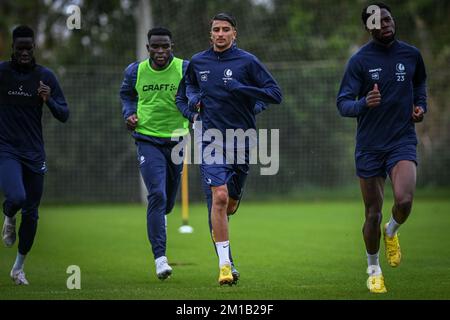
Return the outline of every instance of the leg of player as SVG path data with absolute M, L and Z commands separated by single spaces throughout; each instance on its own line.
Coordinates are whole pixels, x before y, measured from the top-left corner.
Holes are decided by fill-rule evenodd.
M 19 237 L 18 250 L 17 256 L 14 264 L 11 270 L 10 275 L 15 284 L 20 285 L 28 285 L 29 283 L 25 276 L 24 267 L 24 263 L 27 255 L 30 251 L 33 245 L 38 225 L 38 217 L 39 219 L 38 210 L 43 193 L 44 181 L 44 175 L 33 172 L 24 166 L 23 171 L 23 178 L 26 195 L 26 200 L 22 209 L 22 217 L 18 233 Z
M 156 273 L 158 278 L 162 280 L 167 279 L 172 273 L 172 269 L 168 263 L 166 255 L 166 222 L 165 218 L 167 201 L 166 186 L 167 165 L 165 156 L 160 148 L 150 143 L 138 142 L 138 153 L 141 160 L 140 169 L 142 176 L 148 192 L 147 223 L 147 232 L 155 260 Z
M 234 198 L 229 197 L 228 201 L 227 214 L 228 215 L 233 215 L 237 210 L 238 209 L 240 200 L 232 199 Z
M 211 188 L 206 182 L 206 177 L 201 169 L 200 174 L 201 174 L 202 188 L 204 192 L 207 205 L 208 213 L 208 224 L 210 232 L 212 243 L 217 256 L 218 256 L 217 248 L 212 225 L 211 218 L 212 204 L 212 193 Z M 240 277 L 240 274 L 236 268 L 234 262 L 232 254 L 231 245 L 229 245 L 229 260 L 230 260 L 233 279 L 233 284 L 237 284 Z
M 393 168 L 391 172 L 391 179 L 393 187 L 394 199 L 394 204 L 392 210 L 392 215 L 389 221 L 384 228 L 384 240 L 387 260 L 390 266 L 397 267 L 401 261 L 401 253 L 398 235 L 397 232 L 400 227 L 407 219 L 411 211 L 416 182 L 416 164 L 412 161 L 405 161 L 399 161 Z
M 208 222 L 211 238 L 216 254 L 218 255 L 217 249 L 214 236 L 211 219 L 212 199 L 212 195 L 211 188 L 207 184 L 203 182 L 203 188 L 205 192 L 206 202 L 207 202 L 208 216 Z M 233 279 L 233 283 L 236 285 L 240 277 L 240 274 L 236 268 L 234 263 L 232 254 L 231 245 L 229 245 L 229 258 L 230 260 Z M 204 180 L 203 178 L 202 181 Z
M 172 211 L 175 204 L 178 190 L 180 185 L 182 174 L 183 164 L 175 164 L 172 162 L 170 157 L 172 148 L 167 147 L 165 154 L 167 163 L 166 186 L 167 201 L 166 208 L 166 214 L 168 214 Z
M 241 201 L 246 180 L 249 172 L 248 164 L 242 164 L 234 167 L 234 175 L 229 179 L 227 183 L 228 193 L 229 194 L 227 210 L 228 219 L 237 212 Z M 240 274 L 237 269 L 236 269 L 231 256 L 231 250 L 230 252 L 230 257 L 232 270 L 233 282 L 235 284 L 237 283 L 240 277 Z
M 166 197 L 167 199 L 165 209 L 165 231 L 167 236 L 167 216 L 173 209 L 175 205 L 178 190 L 180 185 L 182 174 L 183 164 L 175 164 L 171 159 L 171 154 L 172 148 L 170 147 L 163 148 L 166 159 L 167 166 L 166 175 Z M 155 260 L 157 271 L 158 278 L 164 280 L 172 274 L 172 269 L 168 263 L 168 261 L 164 253 L 164 256 Z
M 229 222 L 229 218 L 231 214 L 232 216 L 237 210 L 239 206 L 240 202 L 240 200 L 236 200 L 230 197 L 228 199 L 227 215 L 229 216 L 227 218 Z M 231 266 L 231 270 L 233 278 L 233 284 L 237 284 L 238 280 L 239 282 L 240 274 L 234 264 L 233 259 L 231 253 L 231 247 L 230 245 L 229 258 L 230 256 Z
M 2 230 L 2 239 L 6 247 L 12 247 L 16 240 L 16 214 L 24 205 L 26 198 L 25 188 L 23 182 L 22 166 L 20 162 L 16 160 L 8 158 L 0 158 L 0 188 L 4 191 L 5 200 L 3 204 L 4 222 Z
M 219 267 L 220 271 L 219 280 L 219 285 L 227 284 L 231 285 L 233 282 L 233 277 L 231 271 L 231 262 L 229 256 L 229 246 L 228 223 L 227 209 L 228 205 L 228 190 L 226 184 L 221 186 L 211 187 L 212 195 L 212 209 L 211 220 L 217 251 L 219 258 Z
M 379 262 L 379 246 L 381 235 L 380 225 L 382 220 L 382 211 L 384 187 L 384 183 L 385 179 L 382 177 L 372 177 L 374 178 L 360 179 L 360 185 L 365 206 L 365 222 L 363 228 L 363 235 L 365 243 L 367 256 L 368 265 L 367 272 L 369 276 L 367 282 L 367 286 L 370 292 L 377 293 L 383 293 L 387 291 L 384 283 L 384 279 Z

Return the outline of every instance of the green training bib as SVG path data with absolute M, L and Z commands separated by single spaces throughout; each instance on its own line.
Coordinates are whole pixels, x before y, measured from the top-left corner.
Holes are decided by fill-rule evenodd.
M 181 114 L 176 105 L 175 98 L 179 84 L 182 78 L 182 68 L 183 60 L 178 58 L 174 57 L 170 64 L 163 70 L 155 70 L 151 67 L 149 58 L 139 64 L 136 84 L 135 88 L 138 94 L 137 114 L 138 120 L 138 124 L 136 128 L 136 132 L 146 135 L 166 138 L 183 136 L 187 134 L 189 121 Z

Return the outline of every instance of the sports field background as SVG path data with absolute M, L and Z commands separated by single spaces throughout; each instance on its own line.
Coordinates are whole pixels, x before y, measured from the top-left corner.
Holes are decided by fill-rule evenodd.
M 421 50 L 428 72 L 429 111 L 423 123 L 417 125 L 419 144 L 418 190 L 411 217 L 399 232 L 404 259 L 398 270 L 387 267 L 382 244 L 380 257 L 388 291 L 387 295 L 370 295 L 365 286 L 366 259 L 362 236 L 363 208 L 354 167 L 355 119 L 341 118 L 334 103 L 347 59 L 369 39 L 360 21 L 361 0 L 324 1 L 288 0 L 192 0 L 87 1 L 1 0 L 0 5 L 0 61 L 10 59 L 11 30 L 18 24 L 30 24 L 38 32 L 37 61 L 54 70 L 65 93 L 71 113 L 68 123 L 60 124 L 45 108 L 43 122 L 48 168 L 36 242 L 25 264 L 30 287 L 14 287 L 8 275 L 18 248 L 6 249 L 0 243 L 0 299 L 386 299 L 450 299 L 450 70 L 447 65 L 450 58 L 450 1 L 432 0 L 391 0 L 399 37 Z M 257 117 L 258 129 L 280 129 L 280 169 L 276 176 L 260 176 L 258 165 L 252 166 L 242 205 L 231 221 L 231 246 L 242 279 L 237 287 L 217 286 L 218 267 L 207 225 L 207 216 L 197 166 L 189 166 L 190 223 L 195 229 L 194 234 L 180 235 L 177 230 L 181 223 L 180 206 L 169 217 L 167 256 L 174 268 L 173 278 L 164 282 L 157 280 L 146 232 L 146 222 L 134 142 L 124 124 L 118 92 L 126 66 L 136 60 L 138 39 L 145 38 L 145 32 L 137 33 L 139 16 L 151 17 L 154 25 L 162 25 L 172 29 L 176 56 L 185 59 L 208 47 L 208 19 L 221 10 L 234 14 L 238 22 L 238 46 L 255 54 L 276 78 L 283 92 L 283 104 L 269 108 Z M 74 2 L 80 3 L 82 28 L 71 32 L 66 29 L 66 7 Z M 82 290 L 67 290 L 68 265 L 80 265 Z M 387 183 L 383 220 L 388 220 L 392 203 L 391 190 Z M 147 1 L 153 12 L 143 12 L 137 4 Z
M 400 231 L 403 259 L 402 264 L 395 270 L 387 265 L 381 246 L 380 262 L 385 276 L 388 293 L 384 295 L 369 294 L 365 286 L 366 276 L 366 261 L 361 232 L 363 219 L 362 204 L 357 200 L 335 201 L 271 202 L 264 203 L 246 202 L 231 220 L 231 242 L 237 267 L 241 274 L 239 285 L 232 287 L 219 287 L 217 283 L 218 270 L 217 261 L 208 233 L 205 207 L 200 204 L 191 207 L 190 223 L 194 228 L 194 234 L 179 234 L 177 228 L 182 224 L 178 207 L 168 218 L 168 257 L 174 269 L 173 277 L 163 282 L 157 279 L 145 229 L 145 208 L 139 205 L 83 205 L 42 207 L 35 247 L 27 259 L 25 269 L 31 284 L 27 287 L 16 287 L 9 278 L 8 274 L 15 256 L 16 249 L 0 248 L 0 299 L 183 299 L 256 299 L 260 300 L 315 299 L 450 299 L 450 235 L 448 231 L 450 224 L 450 200 L 441 199 L 428 199 L 418 196 L 411 218 Z M 81 290 L 67 290 L 66 285 L 68 265 L 78 265 L 81 269 Z M 392 202 L 387 200 L 384 207 L 385 221 Z

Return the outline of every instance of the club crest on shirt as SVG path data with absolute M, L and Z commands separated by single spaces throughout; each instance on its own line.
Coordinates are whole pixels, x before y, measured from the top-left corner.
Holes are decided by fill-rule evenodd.
M 406 69 L 404 64 L 402 63 L 397 63 L 396 66 L 396 78 L 397 82 L 403 82 L 405 81 Z
M 405 71 L 405 67 L 404 64 L 400 63 L 397 63 L 396 68 L 396 69 L 398 73 L 403 73 L 404 75 Z
M 230 69 L 225 69 L 224 72 L 224 77 L 229 78 L 231 78 L 233 74 L 232 70 Z
M 222 79 L 226 85 L 227 81 L 231 81 L 233 80 L 232 75 L 233 77 L 233 71 L 231 69 L 227 68 L 228 69 L 225 69 L 223 73 L 224 77 Z

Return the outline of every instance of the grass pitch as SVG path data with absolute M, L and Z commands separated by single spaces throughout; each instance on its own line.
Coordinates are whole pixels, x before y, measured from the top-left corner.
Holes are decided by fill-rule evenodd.
M 177 230 L 181 223 L 179 207 L 168 217 L 168 257 L 174 271 L 170 279 L 163 281 L 156 279 L 154 263 L 146 233 L 145 207 L 137 205 L 107 205 L 49 206 L 41 208 L 39 227 L 34 246 L 24 266 L 31 286 L 15 287 L 9 277 L 9 272 L 15 257 L 17 244 L 11 249 L 0 247 L 0 300 L 9 299 L 168 299 L 172 300 L 229 299 L 285 300 L 290 299 L 450 299 L 450 200 L 417 200 L 414 204 L 413 212 L 407 223 L 399 230 L 403 256 L 402 264 L 396 270 L 387 265 L 382 244 L 380 258 L 388 293 L 383 295 L 369 294 L 366 288 L 366 260 L 361 231 L 363 220 L 362 201 L 330 202 L 277 202 L 257 203 L 243 202 L 237 214 L 231 218 L 231 244 L 236 265 L 241 274 L 241 280 L 237 286 L 218 287 L 218 264 L 208 232 L 206 206 L 201 204 L 191 206 L 190 225 L 194 227 L 194 234 L 179 234 Z M 78 265 L 81 269 L 81 290 L 68 290 L 65 283 L 70 275 L 65 272 L 70 265 Z M 392 201 L 385 201 L 383 221 L 388 221 Z

